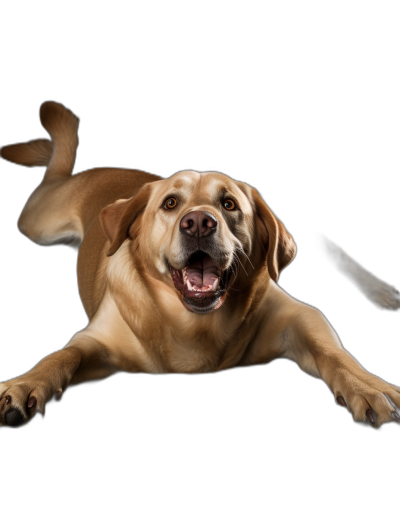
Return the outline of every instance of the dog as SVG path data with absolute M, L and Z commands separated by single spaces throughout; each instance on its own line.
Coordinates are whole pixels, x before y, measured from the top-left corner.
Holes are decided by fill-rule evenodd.
M 41 246 L 62 243 L 79 245 L 78 266 L 79 291 L 90 324 L 76 334 L 64 348 L 46 357 L 26 374 L 0 384 L 0 424 L 18 426 L 30 420 L 53 396 L 60 397 L 69 384 L 105 377 L 117 371 L 160 373 L 201 373 L 266 362 L 281 357 L 292 359 L 306 372 L 325 381 L 339 405 L 347 407 L 356 421 L 365 421 L 376 427 L 387 421 L 399 421 L 400 389 L 367 372 L 343 347 L 338 337 L 320 311 L 292 298 L 277 285 L 279 274 L 294 258 L 297 249 L 291 236 L 254 188 L 218 172 L 181 171 L 166 179 L 137 170 L 96 168 L 72 176 L 78 142 L 78 118 L 69 110 L 56 102 L 45 102 L 40 109 L 40 121 L 51 137 L 3 147 L 0 155 L 8 161 L 28 166 L 47 166 L 44 178 L 27 202 L 18 221 L 19 231 Z

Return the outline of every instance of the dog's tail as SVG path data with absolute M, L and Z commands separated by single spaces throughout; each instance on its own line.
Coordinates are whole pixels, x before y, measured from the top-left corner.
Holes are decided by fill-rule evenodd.
M 49 101 L 42 104 L 40 111 L 40 119 L 43 126 L 50 135 L 51 140 L 43 139 L 34 140 L 29 142 L 9 145 L 2 148 L 0 152 L 1 157 L 11 162 L 27 166 L 47 166 L 47 170 L 44 177 L 44 181 L 50 181 L 58 178 L 67 177 L 72 174 L 76 156 L 76 152 L 78 145 L 78 137 L 77 133 L 79 124 L 79 119 L 68 109 L 58 103 Z

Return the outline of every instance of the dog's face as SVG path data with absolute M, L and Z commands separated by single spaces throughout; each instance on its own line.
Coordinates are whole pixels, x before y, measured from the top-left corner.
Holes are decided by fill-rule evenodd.
M 200 173 L 193 171 L 182 171 L 167 179 L 147 184 L 133 198 L 119 201 L 103 209 L 100 217 L 104 231 L 111 243 L 108 255 L 112 255 L 128 236 L 134 243 L 132 253 L 139 253 L 147 274 L 162 280 L 175 289 L 185 307 L 192 312 L 203 314 L 221 307 L 229 290 L 240 275 L 239 268 L 245 271 L 248 280 L 252 271 L 267 263 L 270 276 L 276 281 L 281 269 L 289 263 L 295 254 L 295 246 L 290 236 L 264 203 L 258 193 L 247 184 L 236 182 L 223 174 L 214 172 Z

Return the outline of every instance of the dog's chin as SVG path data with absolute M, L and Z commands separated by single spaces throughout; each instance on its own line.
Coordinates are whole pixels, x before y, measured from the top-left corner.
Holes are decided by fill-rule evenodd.
M 172 280 L 176 289 L 179 293 L 183 304 L 187 310 L 200 314 L 206 314 L 221 307 L 225 299 L 227 293 L 229 281 L 232 273 L 231 269 L 222 270 L 210 256 L 202 251 L 199 251 L 192 254 L 189 258 L 185 266 L 181 269 L 176 269 L 170 263 L 169 266 Z
M 200 314 L 205 314 L 217 309 L 221 306 L 223 301 L 221 297 L 217 296 L 212 297 L 208 297 L 194 298 L 183 297 L 183 304 L 189 311 Z

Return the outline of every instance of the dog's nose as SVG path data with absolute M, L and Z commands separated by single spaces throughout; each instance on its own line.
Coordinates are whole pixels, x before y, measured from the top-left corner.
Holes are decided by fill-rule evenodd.
M 192 211 L 187 214 L 181 219 L 180 224 L 180 230 L 191 237 L 195 236 L 199 237 L 206 237 L 214 233 L 217 227 L 218 223 L 217 219 L 213 215 L 208 212 L 204 211 Z

